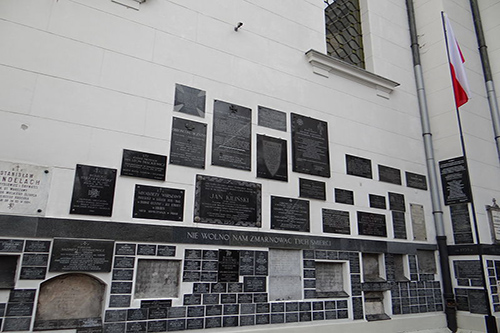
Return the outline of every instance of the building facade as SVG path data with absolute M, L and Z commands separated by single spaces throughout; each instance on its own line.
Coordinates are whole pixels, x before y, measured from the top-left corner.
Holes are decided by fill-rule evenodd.
M 0 10 L 0 331 L 110 332 L 222 331 L 317 332 L 378 330 L 383 332 L 468 330 L 494 332 L 500 311 L 498 284 L 500 277 L 500 213 L 495 199 L 500 197 L 500 168 L 495 126 L 498 109 L 493 81 L 500 81 L 499 2 L 490 0 L 477 3 L 485 46 L 480 53 L 471 0 L 407 1 L 383 0 L 201 1 L 159 0 L 2 0 Z M 448 14 L 463 53 L 473 98 L 457 110 L 455 104 L 441 14 Z M 484 54 L 489 54 L 489 65 L 483 74 Z

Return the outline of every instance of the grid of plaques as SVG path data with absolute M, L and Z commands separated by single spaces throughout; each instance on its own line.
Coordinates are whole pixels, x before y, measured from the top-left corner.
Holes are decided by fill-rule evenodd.
M 5 316 L 2 331 L 7 332 L 28 331 L 30 328 L 34 306 L 34 304 L 36 289 L 14 289 L 10 291 L 8 303 L 0 304 L 0 327 L 1 325 L 2 317 Z
M 415 255 L 408 255 L 410 274 L 410 281 L 405 282 L 395 281 L 394 268 L 394 262 L 390 255 L 386 255 L 386 263 L 387 279 L 391 284 L 392 313 L 395 315 L 402 314 L 407 314 L 443 311 L 443 302 L 440 281 L 434 281 L 434 274 L 419 274 L 417 264 L 417 259 Z
M 498 282 L 500 279 L 500 261 L 496 260 L 487 260 L 487 266 L 489 281 L 491 295 L 494 312 L 500 312 L 500 301 L 498 287 Z
M 45 279 L 48 263 L 51 241 L 26 240 L 22 259 L 22 263 L 20 275 L 20 279 L 29 280 L 43 280 Z

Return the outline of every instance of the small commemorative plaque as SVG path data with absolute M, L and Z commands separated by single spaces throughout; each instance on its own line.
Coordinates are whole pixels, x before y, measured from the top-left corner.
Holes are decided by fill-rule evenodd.
M 409 187 L 423 190 L 427 190 L 427 183 L 426 176 L 424 175 L 409 172 L 405 172 L 406 179 L 406 183 L 407 187 Z
M 257 135 L 257 177 L 283 181 L 288 181 L 288 168 L 287 145 L 286 140 L 271 137 L 263 135 Z
M 111 289 L 110 293 L 113 294 L 130 294 L 132 291 L 132 282 L 112 282 L 111 285 Z
M 244 277 L 244 292 L 266 292 L 266 277 L 253 277 L 247 276 L 249 277 Z
M 174 246 L 162 245 L 158 245 L 157 252 L 157 256 L 171 257 L 175 256 L 176 252 L 176 247 Z
M 115 256 L 114 265 L 113 267 L 116 268 L 133 268 L 134 266 L 135 261 L 135 257 L 119 256 Z
M 131 295 L 110 295 L 109 306 L 111 308 L 122 308 L 129 307 L 131 302 Z
M 406 210 L 405 199 L 403 194 L 389 192 L 389 204 L 390 210 L 400 211 L 405 212 Z
M 70 214 L 77 214 L 103 216 L 111 216 L 112 212 L 115 188 L 117 170 L 113 169 L 93 166 L 83 165 L 78 164 L 76 167 L 72 198 L 71 203 Z
M 299 197 L 305 198 L 321 200 L 326 201 L 326 186 L 325 182 L 318 181 L 307 179 L 299 178 Z
M 204 118 L 205 116 L 206 92 L 202 90 L 195 88 L 179 84 L 176 84 L 175 88 L 174 105 L 174 111 L 201 117 Z
M 357 216 L 358 214 L 358 230 L 360 235 L 367 235 L 372 236 L 387 237 L 386 220 L 386 215 L 358 211 Z
M 178 165 L 196 168 L 205 169 L 206 137 L 207 126 L 206 124 L 184 119 L 174 117 L 172 125 L 170 156 L 170 164 Z
M 167 156 L 143 152 L 124 149 L 123 153 L 121 171 L 121 176 L 127 176 L 164 181 L 165 180 Z
M 8 303 L 33 303 L 35 298 L 36 293 L 36 289 L 12 289 L 9 296 Z
M 268 252 L 266 251 L 255 251 L 255 275 L 259 276 L 262 275 L 268 276 Z
M 21 267 L 20 278 L 20 279 L 25 280 L 44 280 L 46 276 L 47 267 Z
M 228 250 L 220 249 L 219 252 L 218 282 L 239 282 L 239 251 L 233 250 Z
M 382 165 L 378 165 L 379 177 L 379 181 L 400 185 L 402 184 L 401 175 L 401 170 L 394 168 Z
M 80 271 L 87 272 L 110 272 L 114 246 L 114 241 L 108 241 L 86 240 L 62 239 L 55 239 L 54 241 L 50 263 L 50 272 Z
M 0 252 L 6 252 L 17 253 L 22 252 L 23 247 L 24 245 L 24 241 L 22 240 L 15 240 L 11 239 L 3 240 L 0 239 Z
M 335 202 L 345 204 L 354 205 L 354 192 L 350 190 L 335 188 Z
M 133 212 L 133 218 L 139 218 L 152 219 L 176 221 L 183 221 L 184 197 L 184 190 L 178 189 L 140 185 L 136 185 L 135 190 Z
M 372 194 L 369 194 L 369 200 L 370 206 L 371 208 L 386 209 L 386 200 L 385 196 L 376 195 Z
M 222 178 L 198 175 L 196 185 L 194 215 L 194 222 L 224 225 L 228 225 L 252 227 L 261 227 L 261 184 Z
M 364 158 L 359 157 L 350 155 L 346 155 L 346 168 L 347 174 L 360 177 L 372 179 L 372 171 L 371 160 Z
M 271 196 L 271 228 L 278 230 L 285 230 L 309 232 L 310 228 L 309 201 L 297 199 Z
M 296 172 L 320 176 L 330 178 L 330 164 L 328 134 L 328 126 L 327 122 L 293 113 L 291 114 L 292 132 L 292 159 L 293 171 Z
M 453 204 L 471 202 L 471 192 L 469 176 L 466 161 L 464 157 L 455 158 L 439 162 L 440 172 L 445 205 L 449 205 Z
M 154 256 L 156 253 L 156 245 L 152 244 L 138 244 L 137 255 L 145 255 Z
M 392 211 L 392 217 L 393 225 L 394 237 L 398 239 L 406 239 L 407 237 L 406 228 L 405 213 L 403 212 L 396 211 Z
M 240 275 L 254 275 L 255 273 L 255 252 L 253 251 L 241 251 L 240 254 Z
M 248 108 L 216 100 L 214 104 L 214 109 L 212 151 L 212 165 L 220 166 L 244 170 L 251 170 L 251 130 L 252 110 Z
M 23 255 L 22 264 L 23 267 L 28 266 L 47 266 L 48 262 L 48 259 L 49 255 L 47 254 L 43 254 L 27 253 Z
M 350 234 L 350 217 L 348 211 L 344 211 L 327 209 L 322 209 L 323 225 L 323 232 L 332 233 L 346 234 Z
M 24 248 L 24 252 L 49 252 L 51 243 L 50 241 L 27 240 Z
M 135 255 L 136 253 L 136 244 L 122 243 L 118 243 L 116 244 L 115 253 L 117 255 Z
M 474 243 L 473 238 L 470 217 L 468 205 L 466 202 L 462 204 L 458 204 L 450 205 L 450 211 L 453 233 L 455 244 L 459 244 Z
M 286 132 L 287 128 L 286 113 L 281 111 L 274 110 L 263 106 L 258 106 L 258 125 L 269 128 Z

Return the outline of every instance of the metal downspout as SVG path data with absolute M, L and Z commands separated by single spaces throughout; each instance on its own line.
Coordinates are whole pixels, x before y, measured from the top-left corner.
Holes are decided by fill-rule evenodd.
M 481 18 L 477 0 L 470 0 L 470 4 L 472 12 L 480 56 L 482 65 L 490 111 L 493 127 L 498 157 L 500 158 L 500 114 L 497 99 L 494 83 L 491 70 L 487 48 L 483 31 Z
M 413 4 L 413 0 L 406 0 L 407 10 L 411 41 L 411 46 L 419 107 L 421 119 L 421 123 L 429 182 L 429 186 L 432 204 L 433 214 L 437 237 L 437 242 L 440 260 L 440 265 L 443 282 L 443 293 L 445 300 L 445 311 L 448 328 L 453 332 L 457 332 L 457 323 L 455 299 L 452 286 L 446 237 L 444 229 L 444 221 L 438 182 L 438 176 L 434 154 L 433 143 L 424 84 L 422 68 L 421 68 L 419 47 L 415 19 L 415 14 Z

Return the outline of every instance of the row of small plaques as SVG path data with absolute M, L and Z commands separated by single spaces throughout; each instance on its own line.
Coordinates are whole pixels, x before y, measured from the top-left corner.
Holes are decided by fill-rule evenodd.
M 0 306 L 0 314 L 5 313 L 5 318 L 3 331 L 8 332 L 28 331 L 30 327 L 34 306 L 34 301 L 36 293 L 36 289 L 12 289 L 10 293 L 7 305 L 3 304 L 3 312 L 2 310 L 2 306 Z M 0 326 L 1 324 L 1 317 L 0 319 Z
M 346 170 L 348 175 L 351 175 L 366 178 L 373 179 L 372 167 L 371 160 L 369 159 L 351 155 L 346 155 Z M 378 165 L 379 177 L 380 181 L 398 185 L 402 185 L 401 172 L 399 169 L 394 168 L 382 165 Z M 426 176 L 406 171 L 405 173 L 406 179 L 406 186 L 409 187 L 423 190 L 427 190 L 427 185 Z

